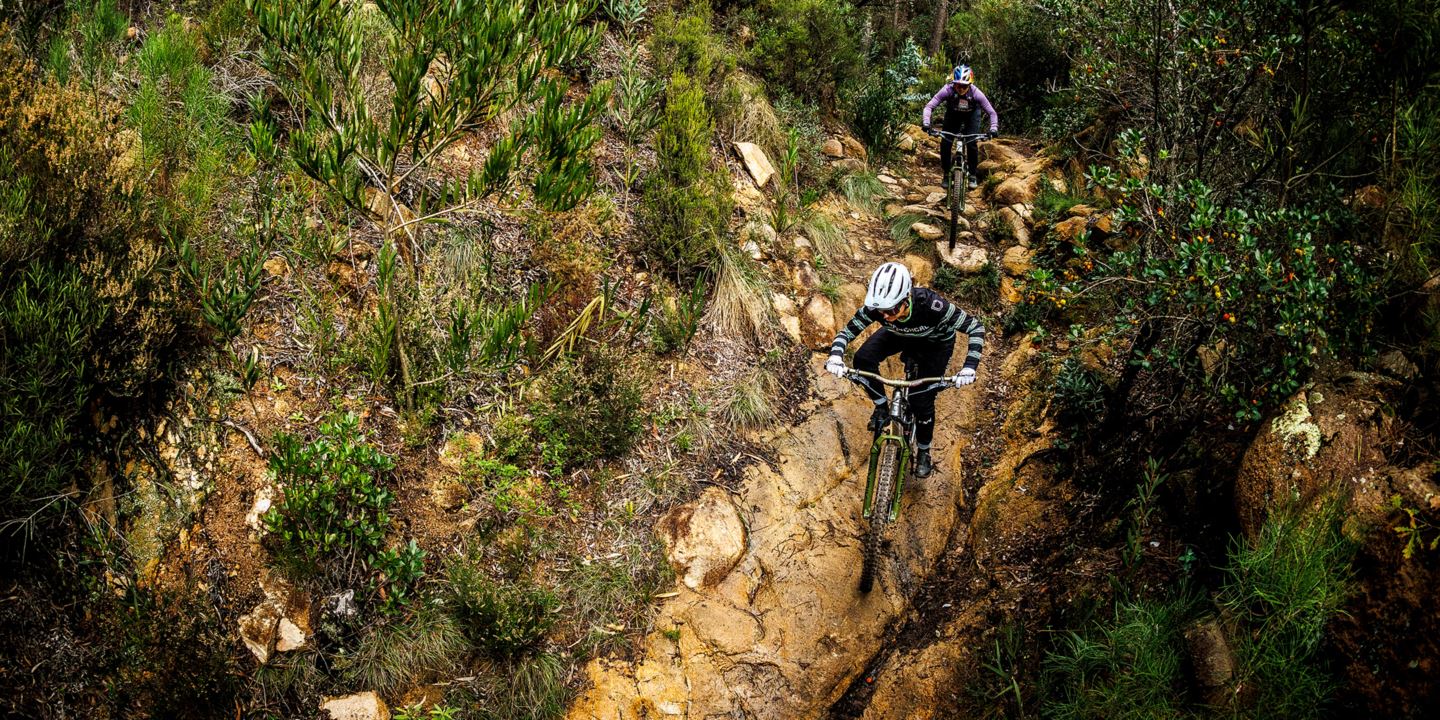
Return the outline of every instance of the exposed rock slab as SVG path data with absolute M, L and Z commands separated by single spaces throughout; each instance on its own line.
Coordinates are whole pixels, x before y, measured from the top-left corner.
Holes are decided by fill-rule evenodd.
M 373 690 L 341 697 L 328 698 L 320 705 L 322 715 L 333 720 L 390 720 L 391 715 L 385 702 Z
M 739 561 L 746 548 L 746 533 L 744 524 L 726 492 L 718 487 L 710 487 L 697 499 L 673 509 L 659 520 L 657 531 L 666 546 L 668 560 L 683 583 L 692 590 L 713 586 L 725 577 Z
M 568 711 L 571 719 L 635 720 L 658 717 L 695 718 L 742 717 L 766 720 L 820 718 L 864 668 L 874 651 L 887 640 L 890 627 L 906 607 L 906 599 L 930 573 L 954 523 L 958 500 L 958 462 L 946 465 L 921 486 L 907 488 L 902 518 L 891 530 L 891 546 L 874 590 L 864 596 L 855 591 L 861 565 L 861 523 L 859 515 L 868 437 L 863 426 L 872 406 L 850 383 L 822 374 L 823 357 L 812 362 L 822 406 L 804 422 L 759 439 L 775 450 L 775 464 L 750 466 L 738 491 L 736 505 L 750 530 L 749 552 L 716 586 L 696 591 L 684 586 L 658 610 L 655 632 L 645 639 L 641 657 L 632 663 L 596 659 L 587 668 L 589 687 Z M 940 421 L 954 420 L 961 395 L 951 392 L 940 397 Z
M 961 243 L 957 243 L 952 250 L 947 241 L 936 242 L 936 251 L 942 262 L 966 274 L 974 274 L 980 272 L 989 261 L 987 251 L 983 248 Z

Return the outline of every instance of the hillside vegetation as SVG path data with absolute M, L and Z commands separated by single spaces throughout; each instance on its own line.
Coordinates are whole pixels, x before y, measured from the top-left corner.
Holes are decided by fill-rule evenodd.
M 1208 718 L 1421 717 L 1436 704 L 1440 655 L 1440 413 L 1440 2 L 1074 0 L 858 3 L 820 0 L 42 0 L 0 4 L 0 653 L 0 713 L 32 718 L 278 718 L 903 717 Z M 865 470 L 864 396 L 818 372 L 831 339 L 858 305 L 871 269 L 895 259 L 983 321 L 989 333 L 979 383 L 941 401 L 937 477 L 908 491 L 892 565 L 868 601 L 848 585 Z M 938 144 L 919 130 L 920 110 L 962 61 L 1000 113 L 1000 139 L 985 142 L 957 251 L 943 239 Z M 701 560 L 695 546 L 724 535 L 736 545 Z

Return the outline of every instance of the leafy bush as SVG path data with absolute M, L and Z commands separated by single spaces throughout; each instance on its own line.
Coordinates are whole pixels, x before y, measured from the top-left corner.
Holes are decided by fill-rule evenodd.
M 395 496 L 382 485 L 383 476 L 395 467 L 391 459 L 365 442 L 356 416 L 348 414 L 322 423 L 317 439 L 307 442 L 283 432 L 277 437 L 269 466 L 282 490 L 283 498 L 262 517 L 282 558 L 300 573 L 319 573 L 329 565 L 348 566 L 379 551 L 390 522 L 388 510 Z
M 1066 357 L 1061 363 L 1055 374 L 1051 389 L 1052 394 L 1059 407 L 1058 417 L 1069 426 L 1077 427 L 1092 423 L 1100 417 L 1105 403 L 1105 386 L 1100 376 L 1075 357 Z
M 829 2 L 825 0 L 760 0 L 746 16 L 755 31 L 755 41 L 744 59 L 771 87 L 782 87 L 798 96 L 815 98 L 823 107 L 834 108 L 838 97 L 862 76 L 862 69 L 868 65 L 860 43 L 859 20 L 848 2 Z
M 702 89 L 682 72 L 673 75 L 666 93 L 665 109 L 655 136 L 657 167 L 647 180 L 640 214 L 648 252 L 680 277 L 689 278 L 708 265 L 717 251 L 731 211 L 729 187 L 721 174 L 710 169 L 710 142 L 713 130 Z
M 549 374 L 545 399 L 534 412 L 534 429 L 541 441 L 543 457 L 556 459 L 564 469 L 581 466 L 598 459 L 616 457 L 629 450 L 640 428 L 643 385 L 641 379 L 621 352 L 607 348 L 600 348 L 559 363 Z
M 491 579 L 482 568 L 483 559 L 476 549 L 451 557 L 446 569 L 446 590 L 448 607 L 463 633 L 474 646 L 493 656 L 508 657 L 521 654 L 536 646 L 554 623 L 559 600 L 549 590 L 526 582 L 502 582 Z
M 869 78 L 851 101 L 852 126 L 873 157 L 880 158 L 892 157 L 897 151 L 896 145 L 902 125 L 907 121 L 905 95 L 908 89 L 919 81 L 917 76 L 923 64 L 919 49 L 911 38 L 907 38 L 904 45 L 893 59 L 879 72 Z
M 173 261 L 165 252 L 154 216 L 130 192 L 139 190 L 126 157 L 127 144 L 117 125 L 118 109 L 93 92 L 36 80 L 33 67 L 7 38 L 0 37 L 0 175 L 7 179 L 0 191 L 0 429 L 0 513 L 6 518 L 27 517 L 58 500 L 93 433 L 87 428 L 89 411 L 104 412 L 111 398 L 124 397 L 132 408 L 163 379 L 181 341 L 188 336 L 187 317 L 196 310 L 177 289 Z

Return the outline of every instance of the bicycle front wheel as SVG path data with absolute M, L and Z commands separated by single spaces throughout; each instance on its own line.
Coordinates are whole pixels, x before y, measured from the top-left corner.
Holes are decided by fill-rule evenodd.
M 963 160 L 958 158 L 952 167 L 948 197 L 948 208 L 950 213 L 949 230 L 950 249 L 953 249 L 957 241 L 958 219 L 963 213 L 967 180 Z M 959 152 L 963 157 L 963 148 Z
M 873 497 L 869 499 L 871 511 L 863 544 L 863 560 L 859 586 L 860 592 L 867 593 L 871 590 L 880 555 L 883 531 L 889 521 L 900 470 L 901 456 L 898 442 L 885 441 L 879 451 Z

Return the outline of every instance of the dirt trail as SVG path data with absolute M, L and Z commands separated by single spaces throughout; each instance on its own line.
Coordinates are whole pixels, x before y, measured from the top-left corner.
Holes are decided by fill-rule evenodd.
M 973 493 L 980 482 L 974 458 L 997 453 L 984 445 L 996 436 L 1011 385 L 1001 377 L 1010 345 L 992 328 L 976 386 L 942 394 L 937 404 L 936 474 L 906 490 L 900 521 L 889 530 L 888 554 L 874 590 L 865 596 L 855 590 L 861 565 L 861 505 L 869 438 L 864 426 L 872 406 L 853 385 L 822 373 L 823 356 L 813 357 L 814 396 L 803 406 L 804 420 L 754 438 L 774 450 L 775 463 L 750 467 L 731 499 L 747 531 L 746 550 L 736 566 L 722 578 L 694 589 L 683 586 L 659 608 L 654 631 L 644 639 L 636 661 L 594 661 L 587 669 L 588 689 L 571 707 L 568 718 L 733 717 L 785 719 L 859 715 L 869 695 L 851 690 L 870 686 L 867 672 L 895 655 L 895 641 L 914 634 L 940 610 L 934 588 L 952 586 L 969 540 L 966 489 Z M 875 250 L 856 254 L 845 274 L 858 281 L 879 262 L 898 255 L 884 223 L 877 217 L 850 218 L 852 245 Z M 905 164 L 910 177 L 936 176 L 932 158 Z M 924 183 L 901 178 L 894 187 L 897 195 L 925 193 Z M 972 218 L 988 211 L 980 190 L 970 192 L 968 213 Z

